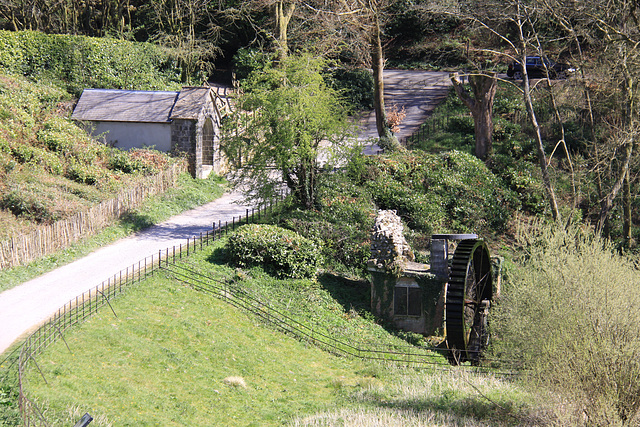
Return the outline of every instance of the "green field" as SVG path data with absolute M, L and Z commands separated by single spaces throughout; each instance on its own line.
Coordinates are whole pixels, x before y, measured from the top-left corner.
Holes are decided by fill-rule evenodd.
M 231 426 L 260 425 L 480 425 L 489 421 L 492 425 L 516 425 L 529 417 L 531 397 L 515 385 L 487 374 L 481 375 L 459 368 L 413 369 L 336 356 L 274 330 L 254 317 L 206 294 L 186 287 L 162 272 L 136 285 L 111 303 L 117 317 L 107 306 L 87 322 L 66 335 L 66 344 L 61 339 L 37 359 L 43 375 L 31 364 L 26 385 L 29 396 L 45 409 L 47 418 L 55 425 L 70 425 L 88 411 L 95 419 L 92 425 L 116 426 L 139 425 L 214 425 Z M 287 301 L 301 312 L 313 310 L 315 318 L 327 325 L 341 325 L 346 336 L 359 332 L 363 340 L 376 339 L 380 344 L 389 346 L 401 341 L 370 320 L 343 308 L 320 283 L 309 281 L 275 280 L 254 269 L 243 273 L 243 284 L 272 301 Z M 218 259 L 222 242 L 188 259 L 192 267 L 218 276 L 237 277 L 238 273 Z M 309 305 L 297 304 L 296 299 L 308 299 Z

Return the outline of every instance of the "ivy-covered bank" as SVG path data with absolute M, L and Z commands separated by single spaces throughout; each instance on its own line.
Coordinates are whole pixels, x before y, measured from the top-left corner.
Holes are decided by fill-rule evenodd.
M 49 34 L 33 31 L 0 31 L 0 67 L 6 72 L 26 76 L 34 80 L 53 80 L 72 94 L 78 96 L 85 87 L 149 90 L 160 90 L 179 89 L 181 73 L 169 50 L 149 43 L 138 43 L 122 40 L 67 35 Z

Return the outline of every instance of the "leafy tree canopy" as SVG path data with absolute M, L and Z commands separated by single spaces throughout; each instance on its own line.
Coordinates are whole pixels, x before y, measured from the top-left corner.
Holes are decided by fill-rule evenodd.
M 225 126 L 223 150 L 236 172 L 233 180 L 235 184 L 244 186 L 248 199 L 261 201 L 271 198 L 285 184 L 302 207 L 311 208 L 315 206 L 317 197 L 317 176 L 321 166 L 336 153 L 333 149 L 346 146 L 346 138 L 350 127 L 345 109 L 338 93 L 326 84 L 321 73 L 326 66 L 326 61 L 307 54 L 290 56 L 275 64 L 250 74 L 243 87 L 243 93 L 238 100 L 236 113 L 232 121 Z

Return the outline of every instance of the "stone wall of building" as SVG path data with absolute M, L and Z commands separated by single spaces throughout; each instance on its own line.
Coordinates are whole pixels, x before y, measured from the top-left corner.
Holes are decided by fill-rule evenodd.
M 183 153 L 187 153 L 188 167 L 189 173 L 194 177 L 198 176 L 197 166 L 202 164 L 202 157 L 201 149 L 198 157 L 196 133 L 196 122 L 192 120 L 174 119 L 171 124 L 171 129 L 172 151 L 176 154 Z

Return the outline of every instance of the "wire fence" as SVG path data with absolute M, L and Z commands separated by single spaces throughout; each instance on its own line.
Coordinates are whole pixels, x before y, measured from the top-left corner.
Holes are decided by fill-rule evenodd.
M 241 309 L 246 310 L 274 327 L 299 339 L 340 356 L 348 356 L 371 361 L 379 361 L 400 364 L 404 366 L 418 368 L 430 366 L 449 369 L 453 368 L 447 360 L 450 349 L 437 346 L 417 346 L 407 343 L 399 344 L 346 341 L 342 335 L 332 333 L 322 326 L 311 324 L 305 319 L 296 319 L 285 309 L 280 308 L 253 295 L 250 290 L 245 289 L 236 283 L 232 283 L 203 274 L 184 264 L 166 264 L 166 271 L 176 279 L 195 289 L 206 293 Z M 455 369 L 463 369 L 503 376 L 513 376 L 513 371 L 498 370 L 489 366 L 498 362 L 504 366 L 509 361 L 484 358 L 482 366 L 456 366 Z M 436 354 L 444 356 L 438 358 Z
M 29 398 L 25 389 L 25 372 L 32 367 L 38 370 L 46 383 L 47 381 L 37 363 L 37 358 L 47 347 L 61 339 L 64 341 L 64 332 L 83 322 L 106 305 L 116 314 L 111 307 L 110 300 L 126 291 L 134 284 L 146 278 L 159 270 L 177 262 L 202 249 L 242 225 L 260 220 L 263 215 L 271 213 L 286 196 L 284 194 L 258 208 L 247 209 L 245 216 L 233 217 L 231 221 L 212 223 L 212 229 L 187 239 L 185 243 L 161 250 L 120 271 L 98 285 L 69 301 L 25 339 L 23 343 L 8 354 L 0 365 L 7 365 L 2 380 L 6 383 L 11 383 L 9 376 L 15 375 L 18 387 L 18 403 L 22 420 L 24 426 L 45 426 L 49 425 L 41 409 Z
M 1 364 L 9 364 L 7 372 L 17 372 L 18 402 L 24 426 L 49 426 L 48 422 L 41 408 L 30 399 L 24 386 L 26 369 L 35 368 L 47 383 L 36 359 L 47 347 L 61 339 L 68 348 L 64 337 L 65 331 L 83 322 L 106 305 L 117 316 L 110 303 L 111 299 L 127 291 L 133 285 L 162 269 L 178 280 L 194 288 L 251 313 L 276 328 L 301 340 L 337 355 L 353 357 L 366 360 L 399 364 L 410 367 L 452 369 L 445 359 L 436 357 L 435 352 L 446 355 L 446 349 L 434 347 L 420 347 L 409 345 L 397 345 L 369 343 L 357 343 L 345 340 L 320 327 L 292 317 L 288 312 L 258 298 L 237 284 L 203 275 L 185 265 L 182 260 L 203 249 L 241 225 L 259 220 L 263 215 L 271 213 L 281 200 L 276 199 L 273 203 L 266 204 L 263 208 L 247 209 L 246 215 L 224 222 L 212 223 L 212 229 L 188 239 L 185 244 L 164 249 L 129 266 L 95 287 L 69 301 L 42 325 L 26 338 L 22 345 L 13 350 Z M 481 366 L 476 367 L 464 366 L 455 369 L 470 369 L 477 372 L 490 372 L 497 375 L 512 375 L 512 372 L 501 372 Z

